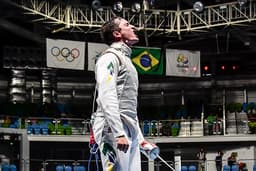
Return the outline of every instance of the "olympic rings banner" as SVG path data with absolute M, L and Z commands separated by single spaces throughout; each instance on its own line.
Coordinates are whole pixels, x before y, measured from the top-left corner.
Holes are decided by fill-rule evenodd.
M 51 39 L 47 38 L 46 40 L 46 44 L 47 50 L 46 48 L 47 60 L 47 67 L 58 68 L 67 69 L 80 70 L 84 70 L 85 56 L 85 42 L 75 41 L 64 40 L 56 39 Z

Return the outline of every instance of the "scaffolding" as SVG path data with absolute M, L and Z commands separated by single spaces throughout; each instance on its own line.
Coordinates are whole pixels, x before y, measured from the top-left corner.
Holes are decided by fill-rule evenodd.
M 151 9 L 138 13 L 132 13 L 130 8 L 124 8 L 120 14 L 116 14 L 111 7 L 102 7 L 100 11 L 94 10 L 89 6 L 85 5 L 74 5 L 53 1 L 29 0 L 23 0 L 21 1 L 12 1 L 12 3 L 26 11 L 26 14 L 31 14 L 35 17 L 34 22 L 41 22 L 48 23 L 52 28 L 53 33 L 65 30 L 69 30 L 75 32 L 98 33 L 100 26 L 112 17 L 118 15 L 126 19 L 138 28 L 139 31 L 146 31 L 148 36 L 155 35 L 164 34 L 168 36 L 168 34 L 176 33 L 179 35 L 183 32 L 190 32 L 207 31 L 214 27 L 236 25 L 250 24 L 256 20 L 256 1 L 254 0 L 249 1 L 246 5 L 242 5 L 237 1 L 209 6 L 205 7 L 203 11 L 199 13 L 192 9 L 180 10 L 179 3 L 176 10 L 169 10 Z

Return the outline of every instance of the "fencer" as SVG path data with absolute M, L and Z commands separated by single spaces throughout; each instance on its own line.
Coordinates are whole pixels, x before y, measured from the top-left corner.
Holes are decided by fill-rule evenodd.
M 140 154 L 141 150 L 149 159 L 155 159 L 159 153 L 159 148 L 155 145 L 145 140 L 140 128 L 137 113 L 137 103 L 138 89 L 139 85 L 137 72 L 130 58 L 132 50 L 131 51 L 131 46 L 138 42 L 139 39 L 135 32 L 135 27 L 122 17 L 114 17 L 104 24 L 102 25 L 101 34 L 103 39 L 110 47 L 99 56 L 96 62 L 95 73 L 97 96 L 96 100 L 97 106 L 97 110 L 92 115 L 92 128 L 95 140 L 99 147 L 103 170 L 104 171 L 141 171 L 141 158 Z

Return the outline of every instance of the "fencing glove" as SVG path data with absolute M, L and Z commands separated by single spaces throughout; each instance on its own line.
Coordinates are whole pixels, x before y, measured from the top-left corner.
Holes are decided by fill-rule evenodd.
M 159 155 L 160 151 L 159 147 L 154 144 L 150 143 L 146 141 L 142 141 L 144 142 L 140 143 L 140 151 L 147 157 L 152 160 L 156 159 Z

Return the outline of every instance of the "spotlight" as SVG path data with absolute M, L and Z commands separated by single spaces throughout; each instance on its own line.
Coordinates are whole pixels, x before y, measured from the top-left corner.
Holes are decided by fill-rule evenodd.
M 207 65 L 204 66 L 204 71 L 208 71 L 209 70 L 209 66 Z
M 197 1 L 193 4 L 193 9 L 197 12 L 202 12 L 204 7 L 205 6 L 201 3 L 203 2 Z
M 139 13 L 141 10 L 141 5 L 140 4 L 136 2 L 137 3 L 133 3 L 131 7 L 131 11 L 134 13 Z
M 226 70 L 226 66 L 225 65 L 221 65 L 221 70 L 224 70 L 222 71 Z
M 102 9 L 101 5 L 101 1 L 99 0 L 93 0 L 92 3 L 92 7 L 94 10 L 101 11 Z
M 116 2 L 113 6 L 113 10 L 119 13 L 123 10 L 123 5 L 121 1 Z
M 247 0 L 238 0 L 238 2 L 240 6 L 244 6 L 247 2 Z

